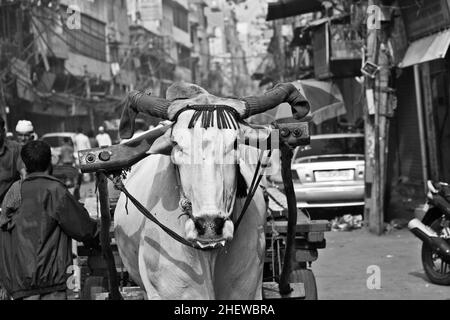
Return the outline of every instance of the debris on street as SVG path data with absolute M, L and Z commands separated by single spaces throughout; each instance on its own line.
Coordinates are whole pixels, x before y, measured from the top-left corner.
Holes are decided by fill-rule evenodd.
M 347 214 L 341 217 L 337 217 L 331 221 L 332 227 L 332 231 L 349 231 L 362 228 L 363 224 L 363 219 L 362 215 L 358 215 L 354 216 L 350 214 Z

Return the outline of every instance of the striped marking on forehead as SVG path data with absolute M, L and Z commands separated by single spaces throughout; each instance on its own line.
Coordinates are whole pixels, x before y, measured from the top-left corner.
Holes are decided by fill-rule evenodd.
M 240 117 L 237 111 L 231 107 L 226 105 L 192 105 L 186 107 L 182 109 L 176 114 L 175 118 L 175 122 L 181 112 L 189 110 L 195 110 L 188 124 L 188 128 L 193 128 L 199 121 L 201 128 L 215 127 L 219 129 L 232 129 L 237 130 L 239 126 Z

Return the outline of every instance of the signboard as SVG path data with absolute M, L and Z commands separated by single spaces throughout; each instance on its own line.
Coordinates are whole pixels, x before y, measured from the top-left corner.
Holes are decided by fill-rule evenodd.
M 162 20 L 163 18 L 163 7 L 162 0 L 140 0 L 138 6 L 138 12 L 139 10 L 141 14 L 141 18 L 143 21 L 147 21 Z
M 410 40 L 419 38 L 443 28 L 450 27 L 450 14 L 449 7 L 446 0 L 428 0 L 424 1 L 404 0 L 399 0 L 399 3 L 404 21 L 409 41 Z

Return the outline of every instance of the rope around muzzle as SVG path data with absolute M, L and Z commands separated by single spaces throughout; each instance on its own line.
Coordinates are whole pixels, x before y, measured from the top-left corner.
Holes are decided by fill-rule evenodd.
M 202 247 L 195 243 L 189 241 L 163 224 L 128 191 L 123 183 L 120 175 L 116 176 L 112 178 L 107 174 L 108 179 L 112 181 L 116 189 L 124 193 L 125 195 L 143 215 L 157 225 L 171 237 L 175 240 L 189 247 L 199 250 L 207 251 L 215 249 L 217 247 Z M 260 154 L 250 188 L 240 214 L 235 224 L 234 232 L 236 232 L 247 210 L 263 176 L 271 156 L 271 150 L 269 150 L 266 161 L 262 164 L 263 150 Z

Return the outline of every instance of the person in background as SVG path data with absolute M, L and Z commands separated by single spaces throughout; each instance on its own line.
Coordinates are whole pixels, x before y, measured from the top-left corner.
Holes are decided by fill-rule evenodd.
M 0 214 L 0 281 L 4 286 L 13 299 L 34 300 L 66 300 L 67 281 L 70 276 L 67 269 L 73 264 L 72 249 L 72 239 L 82 242 L 88 247 L 99 249 L 99 230 L 97 222 L 91 219 L 85 208 L 70 193 L 62 182 L 51 175 L 52 171 L 50 146 L 43 141 L 32 141 L 22 146 L 21 155 L 28 173 L 24 180 L 15 182 L 6 195 L 2 205 L 2 210 Z
M 107 146 L 111 146 L 112 144 L 111 138 L 110 138 L 109 134 L 105 132 L 105 130 L 103 126 L 100 126 L 98 130 L 99 130 L 99 132 L 96 137 L 99 147 Z
M 76 133 L 75 140 L 76 150 L 78 151 L 86 149 L 91 149 L 91 145 L 88 137 L 84 134 L 82 129 L 79 127 L 77 130 L 77 135 Z M 82 176 L 82 181 L 83 179 L 86 183 L 92 180 L 92 174 L 86 173 L 85 172 Z
M 26 172 L 20 157 L 20 151 L 21 147 L 20 144 L 10 139 L 6 138 L 5 122 L 3 118 L 0 118 L 0 204 L 2 203 L 6 193 L 14 182 L 25 176 Z M 9 296 L 3 287 L 0 279 L 0 300 L 8 300 Z
M 28 142 L 33 140 L 37 140 L 37 135 L 34 131 L 34 128 L 32 122 L 28 120 L 19 120 L 17 124 L 15 129 L 17 138 L 17 141 L 22 145 L 23 145 Z
M 5 121 L 0 117 L 0 203 L 2 202 L 5 195 L 8 190 L 15 181 L 20 180 L 21 177 L 25 177 L 26 172 L 25 167 L 22 161 L 20 154 L 21 145 L 14 141 L 7 139 L 6 138 Z
M 11 141 L 15 141 L 15 138 L 13 133 L 11 132 L 7 132 L 6 134 L 6 138 Z
M 91 148 L 91 145 L 88 137 L 84 134 L 82 129 L 80 127 L 77 129 L 77 133 L 75 137 L 75 143 L 78 151 Z
M 87 136 L 88 134 L 89 141 L 92 148 L 96 148 L 98 147 L 98 143 L 96 138 L 95 137 L 93 130 L 89 130 Z
M 73 166 L 75 161 L 74 150 L 73 145 L 72 147 L 71 139 L 68 137 L 64 137 L 63 140 L 63 144 L 61 147 L 60 152 L 59 159 L 58 163 L 65 165 L 68 165 Z

